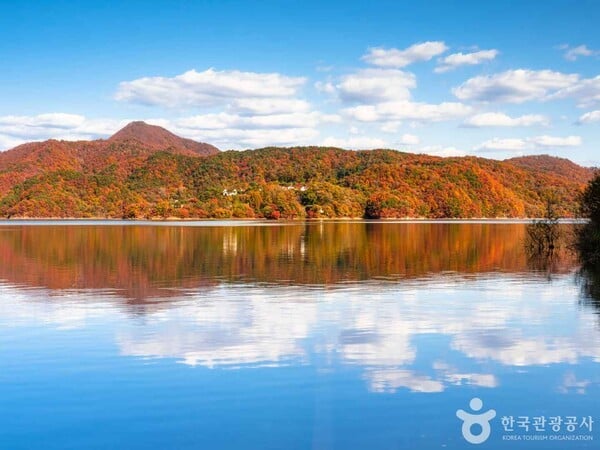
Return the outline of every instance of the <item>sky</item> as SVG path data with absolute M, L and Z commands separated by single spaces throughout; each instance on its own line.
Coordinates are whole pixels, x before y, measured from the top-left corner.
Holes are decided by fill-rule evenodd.
M 531 154 L 549 154 L 567 158 L 584 165 L 600 167 L 600 2 L 596 1 L 341 1 L 131 1 L 124 2 L 62 1 L 11 2 L 0 0 L 0 151 L 28 141 L 50 139 L 92 139 L 108 137 L 130 121 L 141 120 L 160 125 L 181 136 L 217 145 L 221 150 L 275 146 L 324 145 L 355 149 L 389 148 L 441 156 L 473 155 L 499 159 Z

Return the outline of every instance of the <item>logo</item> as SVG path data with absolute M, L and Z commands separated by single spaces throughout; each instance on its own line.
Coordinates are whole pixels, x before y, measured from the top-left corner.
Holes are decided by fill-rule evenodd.
M 480 444 L 486 441 L 489 437 L 491 433 L 491 427 L 489 421 L 493 419 L 496 415 L 496 410 L 491 409 L 483 413 L 476 414 L 467 412 L 461 409 L 456 410 L 456 416 L 463 421 L 462 428 L 462 433 L 465 440 L 472 444 Z M 476 397 L 470 400 L 469 407 L 476 412 L 480 411 L 483 406 L 483 401 Z M 478 434 L 473 433 L 472 428 L 474 425 L 478 425 L 480 429 Z

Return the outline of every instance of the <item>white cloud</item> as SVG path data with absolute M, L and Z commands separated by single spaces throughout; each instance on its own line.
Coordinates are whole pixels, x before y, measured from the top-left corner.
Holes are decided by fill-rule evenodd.
M 541 125 L 548 125 L 549 121 L 548 118 L 542 115 L 530 114 L 517 117 L 511 117 L 503 113 L 495 112 L 488 112 L 475 115 L 467 119 L 464 123 L 465 126 L 472 127 L 513 127 Z
M 435 156 L 444 157 L 451 157 L 464 156 L 467 154 L 464 150 L 460 150 L 455 147 L 451 146 L 432 145 L 428 146 L 424 146 L 414 150 L 415 153 L 423 153 Z
M 306 79 L 302 77 L 290 77 L 277 73 L 264 73 L 233 71 L 219 71 L 211 68 L 201 72 L 191 70 L 173 77 L 145 77 L 130 81 L 121 82 L 115 97 L 118 100 L 149 105 L 155 105 L 167 107 L 208 107 L 229 105 L 235 109 L 236 102 L 245 99 L 254 99 L 285 98 L 295 96 L 301 86 L 305 83 Z M 275 110 L 281 113 L 281 103 L 275 102 Z M 247 108 L 248 102 L 243 102 L 242 108 Z M 263 104 L 262 107 L 263 113 L 267 105 Z
M 336 89 L 333 83 L 328 81 L 327 82 L 321 81 L 316 81 L 314 85 L 316 89 L 320 92 L 330 94 L 335 94 L 336 90 Z
M 11 138 L 11 137 L 0 134 L 0 151 L 13 148 L 25 142 L 25 140 L 21 139 Z
M 237 113 L 245 115 L 266 115 L 273 114 L 294 113 L 309 112 L 312 106 L 305 100 L 289 98 L 267 98 L 263 99 L 253 98 L 242 98 L 234 101 L 230 107 L 231 110 Z
M 313 144 L 319 135 L 318 129 L 307 127 L 285 128 L 257 128 L 253 129 L 245 128 L 203 129 L 183 128 L 179 129 L 175 127 L 171 129 L 181 136 L 200 141 L 208 142 L 222 149 L 240 149 L 255 148 L 276 145 L 290 146 L 295 145 L 309 145 Z
M 443 73 L 464 65 L 476 65 L 481 64 L 484 62 L 493 60 L 499 53 L 496 49 L 492 49 L 490 50 L 485 50 L 469 53 L 457 53 L 449 55 L 439 60 L 439 65 L 433 71 L 437 73 Z
M 554 137 L 556 136 L 541 135 L 543 136 L 538 136 L 529 138 L 529 142 L 533 144 L 538 147 L 576 147 L 582 145 L 582 140 L 580 136 Z
M 326 91 L 332 89 L 337 93 L 342 101 L 349 102 L 370 103 L 388 101 L 408 100 L 410 97 L 410 89 L 416 88 L 416 80 L 414 74 L 393 69 L 364 69 L 342 77 L 341 82 L 335 86 L 331 85 L 327 88 L 322 88 Z
M 47 113 L 34 116 L 8 116 L 0 117 L 0 126 L 20 126 L 32 129 L 37 128 L 47 128 L 70 129 L 82 125 L 85 121 L 85 117 L 80 115 L 61 113 Z
M 479 76 L 470 79 L 452 90 L 455 96 L 461 100 L 466 101 L 521 103 L 532 100 L 543 100 L 551 95 L 576 85 L 579 80 L 578 74 L 566 74 L 549 70 L 538 70 L 540 71 L 518 69 L 506 71 L 498 74 Z
M 61 113 L 47 113 L 33 116 L 0 116 L 0 150 L 5 150 L 26 142 L 50 139 L 69 140 L 88 140 L 108 136 L 129 122 L 109 119 L 88 119 L 81 115 Z
M 418 136 L 411 134 L 403 134 L 398 142 L 399 144 L 404 145 L 415 145 L 419 144 L 420 140 Z
M 196 107 L 213 109 L 210 113 L 186 117 L 145 119 L 151 123 L 162 126 L 180 136 L 212 143 L 222 148 L 237 149 L 260 146 L 279 145 L 313 144 L 319 133 L 318 128 L 323 124 L 340 122 L 341 118 L 334 114 L 324 114 L 312 110 L 309 102 L 296 96 L 305 79 L 300 77 L 289 77 L 276 73 L 261 73 L 234 71 L 219 71 L 209 69 L 202 72 L 191 70 L 175 77 L 147 77 L 121 83 L 115 98 L 119 100 L 166 107 Z M 0 145 L 4 148 L 28 141 L 52 138 L 63 139 L 89 139 L 109 136 L 129 122 L 103 119 L 91 120 L 83 116 L 58 113 L 35 116 L 9 116 L 0 118 Z
M 514 138 L 493 138 L 484 142 L 475 148 L 477 150 L 482 150 L 484 151 L 495 150 L 518 151 L 525 150 L 528 148 L 526 141 L 524 139 Z
M 445 52 L 448 48 L 443 41 L 430 41 L 416 44 L 402 50 L 394 48 L 387 49 L 378 47 L 369 49 L 368 53 L 361 58 L 369 64 L 380 67 L 393 68 L 401 68 L 416 62 L 429 60 L 432 58 Z
M 593 78 L 581 79 L 578 74 L 568 74 L 547 70 L 538 71 L 518 69 L 507 71 L 493 75 L 479 76 L 470 79 L 452 90 L 453 94 L 461 100 L 466 101 L 521 103 L 528 101 L 542 101 L 569 98 L 575 99 L 582 108 L 600 102 L 600 75 Z
M 209 142 L 223 149 L 240 149 L 273 145 L 313 145 L 319 134 L 318 127 L 324 123 L 337 123 L 341 121 L 340 117 L 334 114 L 324 114 L 313 111 L 280 114 L 260 115 L 243 115 L 224 112 L 169 119 L 159 118 L 145 118 L 146 122 L 163 127 L 180 136 L 204 142 Z M 127 124 L 131 120 L 90 119 L 80 116 L 56 113 L 36 116 L 10 116 L 0 117 L 0 150 L 5 150 L 26 142 L 50 139 L 75 140 L 87 140 L 108 137 Z
M 275 129 L 284 128 L 313 128 L 322 123 L 333 123 L 341 121 L 339 116 L 323 114 L 318 112 L 304 112 L 302 113 L 274 114 L 268 115 L 243 116 L 235 114 L 223 113 L 206 114 L 177 119 L 173 121 L 173 125 L 178 128 L 202 130 L 211 130 L 238 128 L 243 129 L 271 128 Z
M 212 143 L 222 148 L 237 149 L 259 146 L 280 145 L 313 144 L 319 133 L 318 128 L 325 123 L 338 123 L 341 119 L 335 114 L 324 114 L 312 110 L 309 102 L 296 96 L 307 80 L 302 77 L 290 77 L 275 73 L 263 73 L 232 71 L 218 71 L 212 68 L 202 72 L 191 70 L 175 77 L 149 77 L 121 83 L 115 98 L 122 100 L 145 104 L 172 107 L 187 107 L 210 108 L 212 112 L 188 117 L 182 117 L 163 122 L 163 126 L 182 136 Z M 364 74 L 357 74 L 356 79 L 341 80 L 340 95 L 353 96 L 352 89 L 362 81 L 378 83 Z M 330 83 L 316 83 L 317 90 L 334 92 L 337 88 Z
M 345 138 L 327 137 L 322 141 L 321 145 L 329 147 L 335 147 L 349 149 L 366 149 L 389 148 L 389 143 L 382 139 L 364 136 L 350 136 L 352 137 Z
M 343 102 L 357 105 L 342 109 L 341 113 L 349 119 L 364 122 L 381 122 L 381 131 L 388 133 L 396 133 L 402 120 L 410 120 L 420 122 L 443 121 L 463 117 L 471 112 L 471 108 L 461 103 L 453 102 L 446 102 L 438 104 L 431 104 L 411 101 L 411 89 L 416 88 L 416 79 L 414 74 L 395 69 L 364 69 L 341 77 L 340 83 L 333 83 L 317 84 L 317 88 L 323 92 L 334 94 Z
M 326 114 L 313 111 L 300 113 L 245 116 L 227 113 L 217 113 L 198 115 L 176 119 L 159 124 L 179 135 L 197 140 L 207 141 L 221 148 L 234 149 L 242 149 L 250 147 L 261 147 L 273 145 L 305 145 L 314 144 L 319 134 L 318 127 L 323 124 L 341 122 L 341 117 L 334 114 Z
M 583 79 L 577 83 L 567 86 L 550 96 L 549 99 L 566 98 L 573 98 L 577 100 L 579 106 L 586 107 L 600 102 L 600 75 L 593 78 Z
M 439 104 L 432 104 L 404 101 L 398 101 L 396 102 L 387 102 L 370 105 L 361 105 L 354 107 L 343 109 L 342 113 L 351 118 L 363 122 L 376 122 L 380 121 L 384 122 L 408 120 L 431 122 L 450 120 L 463 117 L 467 115 L 472 111 L 470 107 L 461 103 L 451 102 L 447 102 Z
M 355 127 L 351 127 L 349 131 L 351 136 L 347 138 L 328 137 L 322 141 L 322 145 L 336 147 L 354 149 L 394 148 L 400 146 L 413 146 L 419 144 L 420 140 L 418 136 L 411 134 L 402 134 L 392 141 L 388 141 L 376 137 L 361 135 Z
M 402 125 L 402 122 L 398 121 L 389 121 L 391 122 L 386 122 L 381 125 L 379 129 L 383 132 L 388 133 L 397 133 L 399 129 Z
M 578 136 L 557 137 L 555 136 L 542 135 L 526 138 L 494 138 L 484 142 L 475 148 L 475 150 L 486 151 L 521 151 L 539 148 L 558 147 L 576 147 L 582 145 L 582 139 Z
M 590 49 L 585 45 L 580 45 L 575 47 L 564 46 L 562 47 L 565 51 L 564 58 L 569 61 L 576 61 L 578 57 L 583 56 L 585 57 L 590 56 L 597 55 L 598 52 Z
M 600 122 L 600 110 L 595 110 L 582 114 L 584 115 L 581 115 L 577 122 L 577 123 L 582 124 L 586 124 Z

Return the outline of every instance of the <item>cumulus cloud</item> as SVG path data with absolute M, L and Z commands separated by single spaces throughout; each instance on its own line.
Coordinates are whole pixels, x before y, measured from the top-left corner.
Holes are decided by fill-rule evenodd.
M 389 133 L 397 133 L 400 127 L 402 126 L 402 122 L 398 121 L 389 121 L 391 122 L 386 122 L 382 124 L 379 128 L 382 132 Z
M 577 122 L 579 124 L 586 124 L 600 122 L 600 110 L 596 110 L 588 112 L 580 116 Z
M 155 106 L 205 109 L 204 114 L 178 118 L 163 122 L 163 126 L 184 137 L 210 142 L 222 148 L 237 149 L 260 146 L 279 145 L 312 144 L 319 134 L 318 128 L 323 124 L 340 122 L 340 117 L 335 114 L 324 114 L 313 110 L 311 104 L 298 96 L 299 90 L 307 81 L 302 77 L 291 77 L 276 73 L 264 73 L 233 71 L 218 71 L 212 68 L 201 72 L 192 70 L 173 77 L 147 77 L 121 83 L 115 97 L 119 100 Z M 354 78 L 342 79 L 339 88 L 328 83 L 316 83 L 316 89 L 324 91 L 334 91 L 348 99 L 361 96 L 361 86 L 367 88 L 363 96 L 394 95 L 394 89 L 386 91 L 382 83 L 378 83 L 377 74 L 358 74 Z M 396 85 L 400 77 L 411 78 L 398 71 Z
M 233 71 L 219 71 L 211 68 L 201 72 L 190 70 L 182 74 L 172 77 L 145 77 L 120 83 L 115 99 L 140 104 L 168 107 L 211 107 L 228 105 L 235 108 L 236 102 L 243 101 L 242 108 L 249 105 L 244 99 L 273 99 L 289 98 L 295 96 L 301 86 L 305 84 L 306 79 L 302 77 L 291 77 L 276 73 L 264 73 Z M 275 111 L 281 112 L 281 103 L 274 101 Z M 263 102 L 262 111 L 274 112 L 267 108 L 269 102 Z
M 245 119 L 238 116 L 229 117 L 225 114 L 218 114 L 213 117 L 209 115 L 178 119 L 170 122 L 164 126 L 180 136 L 192 139 L 211 143 L 222 149 L 243 149 L 261 147 L 273 145 L 306 145 L 313 144 L 319 135 L 319 131 L 310 123 L 302 124 L 300 117 L 282 117 L 277 118 L 266 116 L 260 118 L 256 117 Z
M 529 138 L 529 142 L 533 143 L 537 147 L 576 147 L 582 145 L 582 140 L 580 136 L 575 136 L 559 137 L 544 135 Z
M 548 125 L 549 121 L 548 118 L 542 115 L 534 114 L 523 115 L 518 117 L 511 117 L 503 113 L 497 112 L 489 112 L 478 114 L 468 118 L 463 125 L 469 127 L 474 127 L 478 128 L 483 127 L 524 127 L 538 125 Z
M 493 60 L 499 54 L 498 50 L 492 49 L 490 50 L 485 50 L 469 53 L 455 53 L 447 56 L 439 60 L 439 65 L 433 70 L 437 73 L 443 73 L 464 65 L 476 65 L 484 63 L 484 62 Z
M 410 89 L 416 88 L 416 80 L 414 75 L 410 73 L 393 69 L 364 69 L 348 75 L 344 76 L 338 84 L 334 86 L 330 84 L 322 90 L 326 92 L 336 92 L 341 100 L 347 102 L 369 103 L 387 101 L 393 101 L 406 100 L 410 98 Z
M 444 157 L 454 157 L 465 156 L 467 153 L 463 150 L 461 150 L 453 146 L 429 145 L 431 146 L 424 146 L 414 150 L 415 153 L 423 153 L 435 156 Z
M 396 102 L 387 102 L 370 105 L 361 105 L 344 109 L 341 113 L 348 117 L 363 122 L 390 122 L 406 120 L 425 121 L 433 122 L 449 120 L 463 117 L 471 113 L 472 109 L 468 106 L 461 103 L 451 102 L 447 102 L 439 104 L 431 104 L 406 101 L 398 101 Z
M 22 126 L 30 129 L 41 128 L 46 128 L 69 129 L 77 127 L 85 122 L 85 117 L 80 115 L 61 113 L 47 113 L 34 116 L 8 116 L 0 117 L 0 126 Z
M 398 142 L 401 145 L 415 145 L 419 144 L 420 140 L 418 136 L 411 134 L 403 134 L 400 138 Z
M 537 148 L 576 147 L 582 145 L 582 139 L 578 136 L 557 137 L 555 136 L 542 135 L 526 138 L 494 138 L 486 141 L 476 147 L 475 150 L 484 151 L 519 151 L 532 150 Z
M 600 102 L 600 75 L 593 78 L 583 79 L 576 83 L 567 86 L 552 94 L 548 99 L 574 98 L 580 107 L 585 107 L 596 104 Z
M 319 136 L 319 131 L 313 128 L 305 128 L 271 129 L 230 129 L 221 131 L 211 130 L 202 132 L 197 135 L 197 140 L 206 140 L 214 143 L 221 148 L 237 149 L 252 148 L 256 148 L 275 145 L 287 146 L 302 145 L 312 145 Z
M 328 94 L 335 94 L 336 92 L 336 88 L 334 84 L 332 82 L 328 81 L 316 81 L 314 85 L 317 90 L 317 91 Z
M 81 115 L 62 113 L 48 113 L 39 115 L 25 116 L 0 116 L 0 150 L 5 150 L 26 142 L 50 139 L 77 140 L 84 140 L 95 139 L 108 136 L 129 122 L 110 119 L 89 119 Z
M 339 123 L 342 117 L 334 114 L 324 114 L 314 111 L 265 115 L 245 115 L 226 112 L 205 114 L 172 119 L 156 118 L 145 118 L 146 122 L 163 127 L 183 137 L 214 144 L 221 148 L 236 149 L 274 145 L 288 145 L 313 144 L 319 134 L 318 127 L 325 123 Z M 108 137 L 130 122 L 130 120 L 90 119 L 83 116 L 57 113 L 34 116 L 8 116 L 0 117 L 0 150 L 5 150 L 26 142 L 50 139 L 77 140 L 87 140 Z
M 310 111 L 311 107 L 310 103 L 304 100 L 299 99 L 281 98 L 251 99 L 247 98 L 235 99 L 229 107 L 229 109 L 243 115 L 265 115 L 289 113 L 301 113 Z
M 470 79 L 461 85 L 451 90 L 457 98 L 464 101 L 521 103 L 532 100 L 542 100 L 552 95 L 577 85 L 580 77 L 576 74 L 566 74 L 549 70 L 509 70 L 498 74 L 479 76 Z
M 380 130 L 386 133 L 396 133 L 402 120 L 411 120 L 415 122 L 431 122 L 451 120 L 457 118 L 461 118 L 471 113 L 471 107 L 457 102 L 446 102 L 438 104 L 431 104 L 420 102 L 416 102 L 411 99 L 411 90 L 417 87 L 415 74 L 396 69 L 384 68 L 370 68 L 361 70 L 342 76 L 337 82 L 331 81 L 315 84 L 318 90 L 325 93 L 335 95 L 340 101 L 349 105 L 340 111 L 345 118 L 362 122 L 380 123 Z
M 316 111 L 295 113 L 247 116 L 223 112 L 198 115 L 176 119 L 159 124 L 182 136 L 197 140 L 208 141 L 221 148 L 236 149 L 274 145 L 303 145 L 314 144 L 319 134 L 318 128 L 323 124 L 341 122 L 341 117 L 334 114 L 324 114 Z
M 365 136 L 351 136 L 347 138 L 328 137 L 323 140 L 321 145 L 329 147 L 335 147 L 349 149 L 366 149 L 389 148 L 390 146 L 388 142 L 383 139 Z
M 362 58 L 366 63 L 380 67 L 393 68 L 401 68 L 416 62 L 431 60 L 432 58 L 445 52 L 448 48 L 443 41 L 430 41 L 416 44 L 402 50 L 394 48 L 387 49 L 379 47 L 371 48 L 368 51 Z
M 565 50 L 564 54 L 564 58 L 569 61 L 576 61 L 580 56 L 586 57 L 596 55 L 598 54 L 598 52 L 590 49 L 585 45 L 580 45 L 575 47 L 565 46 L 561 46 L 562 49 Z
M 525 140 L 518 138 L 493 138 L 485 141 L 475 148 L 477 150 L 490 151 L 499 150 L 512 151 L 516 151 L 525 150 L 528 148 Z
M 318 129 L 321 124 L 330 123 L 339 123 L 341 118 L 334 114 L 326 114 L 314 112 L 248 116 L 226 113 L 213 113 L 180 118 L 161 124 L 177 134 L 192 139 L 211 142 L 221 148 L 234 149 L 241 149 L 251 147 L 260 147 L 272 145 L 303 145 L 314 144 L 316 138 L 320 135 Z
M 297 113 L 245 116 L 241 115 L 226 113 L 215 113 L 192 116 L 175 120 L 173 121 L 173 125 L 178 128 L 194 129 L 199 130 L 213 130 L 237 128 L 247 129 L 274 128 L 272 129 L 289 128 L 295 128 L 316 127 L 322 123 L 336 123 L 340 121 L 340 117 L 336 115 L 330 115 L 317 112 L 302 112 Z
M 337 81 L 318 82 L 314 85 L 318 91 L 335 96 L 349 106 L 339 111 L 347 119 L 362 122 L 380 123 L 380 130 L 385 133 L 396 133 L 402 120 L 410 120 L 416 123 L 423 122 L 437 122 L 461 118 L 471 113 L 471 107 L 457 102 L 447 102 L 434 104 L 412 101 L 411 90 L 417 87 L 416 77 L 412 73 L 389 67 L 400 67 L 406 65 L 408 60 L 421 52 L 442 51 L 443 42 L 429 42 L 414 46 L 402 51 L 394 49 L 390 50 L 374 49 L 364 58 L 369 62 L 387 68 L 373 68 L 363 69 L 344 75 Z M 395 62 L 384 63 L 381 58 L 385 57 Z

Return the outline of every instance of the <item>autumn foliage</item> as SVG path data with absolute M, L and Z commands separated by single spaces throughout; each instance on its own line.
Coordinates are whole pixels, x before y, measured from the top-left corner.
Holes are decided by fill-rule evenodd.
M 282 226 L 195 227 L 130 225 L 94 226 L 67 226 L 59 224 L 40 227 L 14 227 L 0 234 L 0 278 L 13 285 L 54 289 L 92 289 L 115 290 L 136 305 L 147 298 L 185 295 L 185 290 L 210 289 L 222 283 L 259 283 L 312 286 L 378 279 L 395 280 L 428 279 L 436 274 L 452 274 L 459 277 L 500 271 L 506 273 L 530 273 L 529 261 L 523 249 L 526 232 L 524 224 L 394 223 L 366 222 L 298 222 Z M 559 273 L 571 273 L 578 264 L 563 247 L 554 269 Z M 148 307 L 159 308 L 160 302 L 151 301 Z
M 411 217 L 446 218 L 473 217 L 532 217 L 542 215 L 545 197 L 550 190 L 556 198 L 558 216 L 571 217 L 577 214 L 577 197 L 592 175 L 592 171 L 565 160 L 544 156 L 501 161 L 472 157 L 444 158 L 385 150 L 355 151 L 321 147 L 271 148 L 240 152 L 236 151 L 219 152 L 214 147 L 179 138 L 157 127 L 136 123 L 108 140 L 75 142 L 53 141 L 27 144 L 0 154 L 0 215 L 10 217 L 191 218 L 257 218 L 280 219 L 354 217 L 378 218 Z

